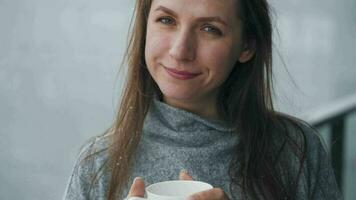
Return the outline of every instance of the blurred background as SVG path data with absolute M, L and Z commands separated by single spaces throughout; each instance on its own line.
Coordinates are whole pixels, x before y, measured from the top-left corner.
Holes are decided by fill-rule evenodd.
M 22 200 L 26 199 L 43 200 L 61 199 L 80 146 L 90 137 L 101 133 L 110 126 L 113 120 L 122 82 L 118 70 L 125 49 L 127 34 L 134 3 L 134 0 L 107 0 L 103 1 L 87 0 L 0 0 L 0 161 L 0 199 Z M 356 198 L 356 113 L 351 110 L 355 108 L 356 80 L 355 55 L 356 39 L 356 0 L 333 1 L 329 0 L 317 1 L 270 0 L 274 12 L 273 16 L 275 27 L 274 54 L 275 102 L 278 110 L 300 117 L 318 126 L 333 156 L 343 191 L 346 200 L 351 200 Z

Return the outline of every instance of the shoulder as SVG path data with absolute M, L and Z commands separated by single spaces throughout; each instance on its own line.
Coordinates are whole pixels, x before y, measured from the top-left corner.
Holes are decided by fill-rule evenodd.
M 301 119 L 284 114 L 279 113 L 277 119 L 277 134 L 276 134 L 279 139 L 278 141 L 283 141 L 289 144 L 287 148 L 290 150 L 294 149 L 295 154 L 301 158 L 298 160 L 304 160 L 309 168 L 315 168 L 321 160 L 330 160 L 327 146 L 324 140 L 321 136 L 319 131 L 314 127 Z
M 305 121 L 301 119 L 282 113 L 277 113 L 275 123 L 274 121 L 273 129 L 276 135 L 280 138 L 287 139 L 294 142 L 299 147 L 304 149 L 308 152 L 316 148 L 327 149 L 323 139 L 317 129 Z
M 305 191 L 299 193 L 307 195 L 308 199 L 340 199 L 341 197 L 331 163 L 330 155 L 326 144 L 318 131 L 308 123 L 300 119 L 283 114 L 278 115 L 279 126 L 278 132 L 284 131 L 286 136 L 287 145 L 283 149 L 283 153 L 286 162 L 285 165 L 291 170 L 299 171 L 298 166 L 302 165 L 302 178 L 299 182 L 305 189 Z
M 105 134 L 97 136 L 92 137 L 88 139 L 87 139 L 80 149 L 79 153 L 77 157 L 76 166 L 77 170 L 81 170 L 77 172 L 83 174 L 89 173 L 87 174 L 92 173 L 99 168 L 107 161 L 108 157 L 108 152 L 110 145 L 111 139 L 111 135 L 107 133 L 105 133 Z
M 111 140 L 111 134 L 107 133 L 104 134 L 95 136 L 88 139 L 84 142 L 79 151 L 78 156 L 80 158 L 84 159 L 89 156 L 95 154 L 103 155 L 99 153 L 106 151 L 109 148 Z
M 288 166 L 289 169 L 293 169 L 296 176 L 299 172 L 299 167 L 304 166 L 305 175 L 309 176 L 311 172 L 311 174 L 316 173 L 319 166 L 321 162 L 328 161 L 329 157 L 325 143 L 320 134 L 316 129 L 306 122 L 300 119 L 284 114 L 278 113 L 272 129 L 273 134 L 272 135 L 273 139 L 272 143 L 278 159 L 283 165 Z
M 90 195 L 90 197 L 98 198 L 104 195 L 106 191 L 101 191 L 101 189 L 106 187 L 98 187 L 100 185 L 106 184 L 107 180 L 106 181 L 107 175 L 105 166 L 108 159 L 108 150 L 110 143 L 110 134 L 106 134 L 90 138 L 82 146 L 78 154 L 68 183 L 66 189 L 63 199 L 67 200 L 78 199 L 88 199 Z

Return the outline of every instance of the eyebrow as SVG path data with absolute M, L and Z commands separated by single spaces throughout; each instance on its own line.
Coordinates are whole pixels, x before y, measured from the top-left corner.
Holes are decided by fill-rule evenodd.
M 197 21 L 216 21 L 221 23 L 226 26 L 227 26 L 227 23 L 218 16 L 213 16 L 209 17 L 201 17 L 197 18 Z M 162 11 L 172 15 L 175 17 L 179 16 L 177 14 L 177 13 L 170 9 L 162 6 L 159 6 L 159 7 L 154 10 L 157 11 Z

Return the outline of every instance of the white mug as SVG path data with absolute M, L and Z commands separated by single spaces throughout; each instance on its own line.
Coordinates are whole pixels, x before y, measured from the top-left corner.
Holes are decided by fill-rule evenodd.
M 174 180 L 172 181 L 168 181 L 160 182 L 150 185 L 146 188 L 147 199 L 145 198 L 137 197 L 133 197 L 127 198 L 127 200 L 184 200 L 191 195 L 195 193 L 213 188 L 213 186 L 207 183 L 198 181 L 182 180 Z

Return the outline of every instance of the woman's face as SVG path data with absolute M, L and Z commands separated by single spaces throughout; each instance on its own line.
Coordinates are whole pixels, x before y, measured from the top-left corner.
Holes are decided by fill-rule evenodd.
M 242 31 L 241 22 L 237 16 L 236 9 L 235 0 L 153 0 L 148 18 L 145 53 L 145 58 L 148 69 L 151 75 L 159 87 L 166 102 L 200 102 L 201 104 L 208 105 L 215 102 L 220 86 L 226 80 L 237 61 L 245 62 L 247 57 L 244 53 L 241 35 Z

